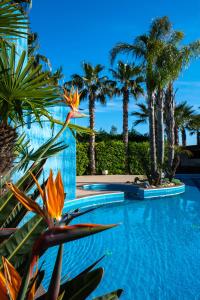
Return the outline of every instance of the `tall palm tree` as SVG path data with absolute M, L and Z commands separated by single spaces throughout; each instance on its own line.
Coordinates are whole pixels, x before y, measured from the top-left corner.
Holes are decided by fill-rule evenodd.
M 191 106 L 185 101 L 175 104 L 174 113 L 175 120 L 174 118 L 175 125 L 174 128 L 175 144 L 179 146 L 179 132 L 181 132 L 182 140 L 182 145 L 186 147 L 186 129 L 193 131 L 192 127 L 193 128 L 199 128 L 199 115 L 195 115 L 195 110 L 194 112 L 193 106 Z M 136 126 L 140 124 L 147 124 L 148 120 L 148 109 L 146 104 L 144 103 L 138 103 L 137 105 L 139 109 L 138 111 L 134 112 L 131 113 L 132 116 L 136 117 L 136 119 L 132 125 Z M 164 122 L 165 124 L 166 132 L 167 138 L 168 136 L 168 106 L 168 102 L 165 106 Z
M 106 76 L 101 77 L 101 73 L 104 69 L 104 66 L 98 64 L 94 66 L 89 63 L 83 63 L 83 75 L 76 74 L 72 75 L 72 80 L 65 83 L 64 87 L 68 89 L 72 86 L 76 86 L 80 90 L 81 94 L 81 100 L 88 100 L 89 110 L 89 117 L 90 115 L 89 125 L 90 129 L 94 132 L 90 135 L 90 145 L 89 149 L 90 155 L 90 170 L 91 174 L 96 174 L 95 153 L 95 135 L 94 131 L 95 127 L 95 105 L 96 101 L 100 101 L 101 105 L 106 103 L 106 95 L 110 96 L 111 92 L 110 85 L 108 80 Z
M 113 78 L 117 81 L 117 86 L 116 91 L 118 95 L 122 95 L 123 97 L 123 140 L 125 147 L 125 158 L 126 172 L 129 172 L 128 163 L 128 108 L 130 97 L 131 96 L 132 96 L 136 99 L 141 95 L 143 94 L 143 89 L 141 84 L 145 81 L 142 75 L 142 68 L 138 66 L 137 67 L 134 63 L 130 64 L 126 64 L 121 61 L 119 61 L 116 69 L 109 69 L 112 73 Z
M 178 134 L 179 136 L 179 131 L 181 132 L 182 142 L 182 146 L 186 146 L 187 145 L 186 136 L 186 130 L 190 125 L 194 119 L 195 113 L 193 106 L 191 106 L 186 102 L 188 101 L 183 101 L 176 105 L 175 112 L 175 130 L 176 142 L 177 146 L 179 143 Z
M 159 106 L 160 119 L 161 121 L 157 124 L 160 128 L 159 132 L 160 134 L 158 144 L 160 145 L 162 153 L 161 154 L 161 159 L 163 159 L 163 150 L 164 132 L 162 123 L 163 109 L 163 88 L 167 80 L 167 73 L 162 66 L 163 60 L 160 59 L 160 57 L 165 55 L 166 43 L 173 38 L 172 33 L 172 28 L 167 16 L 159 19 L 154 20 L 149 30 L 148 34 L 140 35 L 135 39 L 133 44 L 119 43 L 112 49 L 111 54 L 112 62 L 119 53 L 124 53 L 128 54 L 130 53 L 137 58 L 141 59 L 144 65 L 145 69 L 145 76 L 148 106 L 149 124 L 150 147 L 151 165 L 151 173 L 153 178 L 156 178 L 158 175 L 158 169 L 156 147 L 156 141 L 155 134 L 156 130 L 155 125 L 155 112 L 156 100 L 159 100 L 157 103 Z
M 145 67 L 147 99 L 148 104 L 150 148 L 151 164 L 151 173 L 153 178 L 156 179 L 161 173 L 161 167 L 164 155 L 164 139 L 163 114 L 165 95 L 165 88 L 178 77 L 180 72 L 189 60 L 189 58 L 194 56 L 199 53 L 200 42 L 198 41 L 188 46 L 180 47 L 179 44 L 183 37 L 183 33 L 178 31 L 173 30 L 172 25 L 167 17 L 162 17 L 164 18 L 155 19 L 151 25 L 148 33 L 137 37 L 132 44 L 124 43 L 119 43 L 111 50 L 111 60 L 112 62 L 119 53 L 131 54 L 142 61 Z M 156 129 L 155 126 L 155 116 L 157 114 L 157 126 L 158 140 L 156 144 L 155 136 Z M 173 108 L 170 113 L 173 115 Z M 157 143 L 157 152 L 156 149 L 156 145 Z
M 35 69 L 40 65 L 42 65 L 43 69 L 42 67 L 43 72 L 45 69 L 47 76 L 48 80 L 50 77 L 52 81 L 53 82 L 51 83 L 58 87 L 60 80 L 64 78 L 62 67 L 58 68 L 55 72 L 52 72 L 52 66 L 50 60 L 45 56 L 38 53 L 39 45 L 39 41 L 38 34 L 34 32 L 30 32 L 28 36 L 28 57 L 32 59 L 33 59 L 34 63 L 33 64 L 33 69 Z M 40 71 L 39 73 L 38 71 L 38 77 L 39 75 Z

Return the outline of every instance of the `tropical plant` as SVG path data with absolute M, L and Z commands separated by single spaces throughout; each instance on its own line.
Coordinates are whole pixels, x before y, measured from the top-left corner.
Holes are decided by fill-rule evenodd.
M 175 112 L 175 138 L 176 136 L 175 144 L 178 145 L 179 145 L 179 141 L 178 137 L 179 135 L 179 131 L 181 132 L 182 142 L 182 146 L 186 146 L 187 145 L 186 138 L 186 129 L 188 128 L 192 121 L 195 115 L 195 111 L 193 107 L 186 102 L 188 101 L 184 101 L 177 104 L 176 103 Z
M 18 6 L 10 3 L 12 1 L 8 0 L 4 0 L 0 2 L 0 38 L 8 42 L 17 37 L 27 37 L 28 21 L 26 16 L 20 11 Z
M 106 95 L 111 96 L 111 88 L 108 80 L 106 76 L 101 77 L 100 74 L 104 68 L 101 64 L 94 66 L 88 63 L 83 63 L 83 75 L 76 74 L 72 75 L 72 80 L 65 83 L 64 86 L 68 90 L 71 86 L 75 86 L 80 89 L 81 95 L 81 100 L 88 100 L 89 110 L 90 123 L 89 128 L 93 131 L 90 137 L 90 145 L 89 149 L 90 155 L 90 170 L 91 174 L 96 174 L 95 157 L 95 135 L 94 131 L 95 125 L 95 102 L 99 100 L 101 104 L 106 104 Z
M 197 54 L 199 50 L 199 43 L 198 41 L 188 46 L 180 47 L 179 44 L 183 37 L 183 33 L 178 31 L 173 30 L 172 25 L 167 17 L 164 17 L 153 20 L 148 34 L 140 35 L 135 39 L 133 44 L 123 43 L 119 43 L 111 50 L 111 60 L 113 61 L 119 53 L 132 54 L 143 62 L 145 70 L 147 96 L 149 123 L 150 153 L 151 159 L 151 170 L 152 178 L 155 183 L 159 183 L 162 172 L 162 167 L 164 160 L 164 131 L 163 120 L 165 96 L 165 88 L 170 85 L 178 76 L 180 72 L 187 63 L 189 59 Z M 169 106 L 173 108 L 169 111 L 170 115 L 168 119 L 172 125 L 174 116 L 173 107 L 171 104 L 173 97 L 169 98 L 169 94 L 168 97 Z M 173 138 L 170 134 L 169 144 L 174 143 Z M 170 148 L 173 153 L 174 151 L 174 144 Z M 171 133 L 173 126 L 168 127 Z M 157 141 L 155 140 L 157 126 Z M 157 114 L 157 125 L 155 120 Z
M 126 167 L 126 173 L 129 173 L 128 152 L 128 115 L 129 111 L 128 107 L 130 98 L 132 96 L 136 99 L 143 94 L 143 89 L 141 84 L 145 81 L 142 75 L 142 68 L 132 63 L 133 64 L 128 64 L 124 63 L 121 61 L 119 61 L 116 69 L 109 69 L 112 73 L 113 78 L 117 81 L 117 85 L 115 90 L 117 95 L 122 95 L 123 99 L 123 140 L 125 147 L 125 155 L 126 159 L 125 163 Z
M 133 126 L 136 126 L 142 124 L 147 124 L 148 120 L 148 108 L 146 103 L 138 103 L 136 104 L 138 109 L 138 110 L 131 113 L 131 116 L 133 116 L 137 119 L 133 122 Z
M 190 132 L 191 135 L 196 134 L 197 142 L 196 141 L 197 146 L 200 146 L 200 114 L 196 114 L 198 115 L 194 115 L 188 124 L 188 128 L 187 128 Z
M 156 147 L 155 130 L 155 112 L 156 100 L 162 100 L 156 103 L 159 104 L 160 121 L 158 124 L 159 128 L 159 132 L 158 143 L 160 147 L 161 163 L 163 159 L 163 130 L 162 125 L 163 103 L 163 93 L 162 91 L 165 80 L 166 73 L 163 72 L 162 61 L 158 60 L 163 53 L 166 44 L 166 40 L 171 32 L 171 25 L 167 17 L 161 19 L 157 19 L 153 21 L 150 28 L 149 33 L 137 37 L 132 45 L 123 43 L 119 43 L 112 49 L 111 53 L 112 61 L 118 53 L 132 53 L 138 58 L 142 59 L 142 61 L 145 67 L 145 76 L 146 84 L 149 122 L 150 151 L 151 159 L 151 173 L 153 179 L 157 180 L 158 174 L 158 169 Z
M 58 299 L 59 296 L 64 296 L 64 299 L 71 299 L 72 296 L 75 299 L 84 299 L 94 290 L 101 280 L 103 273 L 103 269 L 101 268 L 91 271 L 101 259 L 97 261 L 75 278 L 61 285 L 60 281 L 62 254 L 62 244 L 77 239 L 114 227 L 116 225 L 103 225 L 81 224 L 70 226 L 69 224 L 71 220 L 87 212 L 74 212 L 62 215 L 62 211 L 65 197 L 64 190 L 60 173 L 59 172 L 54 182 L 53 178 L 53 174 L 51 171 L 49 177 L 44 187 L 40 186 L 35 176 L 32 173 L 32 178 L 43 201 L 44 206 L 42 208 L 22 191 L 18 189 L 16 185 L 9 183 L 8 186 L 12 191 L 15 197 L 23 207 L 37 214 L 22 227 L 16 230 L 10 229 L 5 229 L 1 230 L 1 239 L 4 238 L 4 242 L 0 246 L 0 252 L 3 257 L 0 263 L 0 268 L 2 272 L 0 274 L 0 291 L 1 299 L 5 300 L 14 299 Z M 38 271 L 33 274 L 32 270 L 39 257 L 51 246 L 60 245 L 52 277 L 48 291 L 39 297 L 36 297 L 36 291 L 39 286 L 37 285 L 33 288 L 35 282 L 38 275 Z M 16 269 L 20 269 L 23 263 L 27 266 L 21 270 L 23 277 L 21 277 Z M 18 248 L 12 248 L 18 243 Z M 28 237 L 29 245 L 25 242 Z M 9 261 L 12 261 L 13 267 Z M 24 261 L 28 258 L 28 262 Z M 6 255 L 7 259 L 4 258 Z
M 42 185 L 39 184 L 38 180 L 46 160 L 46 155 L 51 148 L 70 123 L 71 118 L 82 115 L 78 110 L 79 95 L 76 93 L 64 97 L 66 102 L 71 108 L 67 116 L 65 123 L 55 137 L 42 148 L 36 159 L 29 169 L 16 184 L 8 183 L 8 190 L 4 196 L 0 198 L 0 222 L 1 226 L 0 239 L 0 296 L 2 300 L 21 299 L 50 299 L 54 300 L 59 299 L 86 299 L 97 286 L 101 280 L 103 273 L 103 268 L 93 269 L 102 258 L 94 263 L 74 278 L 62 284 L 60 280 L 61 276 L 62 244 L 77 239 L 111 228 L 116 225 L 107 225 L 79 224 L 71 226 L 69 224 L 73 219 L 94 209 L 82 211 L 76 210 L 62 214 L 65 196 L 61 175 L 58 171 L 55 181 L 51 170 L 48 179 L 44 181 Z M 50 247 L 59 245 L 58 253 L 48 291 L 44 292 L 41 296 L 36 294 L 44 276 L 44 272 L 36 269 L 36 273 L 33 273 L 34 266 L 40 256 Z M 31 211 L 37 215 L 31 218 L 22 226 L 18 226 L 28 210 Z M 40 196 L 44 206 L 41 206 L 34 201 Z M 122 291 L 121 290 L 111 293 L 111 295 L 120 295 Z M 26 194 L 31 191 L 31 195 Z
M 36 76 L 37 71 L 42 69 L 39 65 L 37 69 L 33 69 L 33 61 L 31 58 L 26 64 L 26 53 L 24 50 L 17 63 L 16 47 L 13 43 L 10 50 L 3 41 L 1 45 L 0 68 L 0 143 L 3 147 L 1 154 L 8 157 L 7 158 L 0 156 L 1 166 L 1 171 L 0 176 L 3 176 L 12 166 L 14 157 L 13 154 L 13 149 L 17 136 L 15 126 L 20 124 L 22 125 L 25 123 L 24 116 L 31 115 L 39 122 L 41 121 L 41 117 L 48 114 L 48 107 L 55 104 L 55 100 L 58 96 L 59 92 L 57 88 L 51 84 L 51 81 L 47 80 L 45 72 L 41 72 L 40 76 Z

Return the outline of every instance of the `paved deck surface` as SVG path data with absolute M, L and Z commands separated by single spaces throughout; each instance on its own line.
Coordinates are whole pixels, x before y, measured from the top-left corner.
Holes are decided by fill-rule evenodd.
M 91 175 L 86 175 L 84 176 L 78 176 L 76 177 L 77 181 L 77 187 L 76 194 L 76 198 L 79 198 L 87 196 L 105 193 L 105 191 L 91 191 L 83 190 L 81 187 L 85 184 L 87 184 L 92 183 L 90 184 L 99 183 L 119 183 L 124 184 L 128 182 L 134 182 L 135 177 L 138 177 L 142 179 L 145 176 L 135 175 L 97 175 L 89 176 Z M 113 194 L 113 191 L 107 191 L 108 193 L 112 192 Z

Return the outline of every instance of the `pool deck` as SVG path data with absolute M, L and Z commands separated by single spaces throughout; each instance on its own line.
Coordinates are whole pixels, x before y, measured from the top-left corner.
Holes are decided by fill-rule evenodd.
M 94 195 L 109 193 L 113 193 L 113 191 L 101 191 L 83 190 L 81 187 L 86 184 L 103 183 L 108 183 L 113 184 L 111 183 L 120 184 L 125 184 L 129 182 L 134 182 L 135 177 L 140 177 L 138 178 L 142 179 L 145 177 L 141 175 L 92 175 L 94 176 L 88 175 L 84 175 L 86 176 L 77 176 L 76 179 L 77 181 L 76 198 L 80 198 L 89 196 Z

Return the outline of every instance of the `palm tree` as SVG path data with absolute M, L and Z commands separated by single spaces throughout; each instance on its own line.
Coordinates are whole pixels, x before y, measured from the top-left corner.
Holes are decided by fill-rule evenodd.
M 113 78 L 117 81 L 118 85 L 116 89 L 117 94 L 123 96 L 123 140 L 125 147 L 125 154 L 126 160 L 125 158 L 126 172 L 130 171 L 128 170 L 128 164 L 128 106 L 130 98 L 130 96 L 132 96 L 136 99 L 141 95 L 143 94 L 143 89 L 141 85 L 141 83 L 145 81 L 144 80 L 143 76 L 141 75 L 142 71 L 142 68 L 137 66 L 134 64 L 126 64 L 121 61 L 119 61 L 116 69 L 109 69 L 112 73 Z
M 186 146 L 187 142 L 186 141 L 186 130 L 194 119 L 193 120 L 195 111 L 193 108 L 193 106 L 187 105 L 189 104 L 185 101 L 183 101 L 176 105 L 175 112 L 175 129 L 176 145 L 180 144 L 179 143 L 179 139 L 178 138 L 179 134 L 179 130 L 181 132 L 182 142 L 182 146 Z
M 196 134 L 197 140 L 197 146 L 200 146 L 200 114 L 196 114 L 198 115 L 194 115 L 188 124 L 188 130 L 189 130 L 191 135 Z
M 133 122 L 133 126 L 136 126 L 142 124 L 147 124 L 148 122 L 148 107 L 146 103 L 138 103 L 136 104 L 139 110 L 137 111 L 132 112 L 131 115 L 132 116 L 133 116 L 137 119 Z
M 105 76 L 101 77 L 100 74 L 103 70 L 105 66 L 98 64 L 94 66 L 89 63 L 83 63 L 83 75 L 76 74 L 72 75 L 72 80 L 65 83 L 64 87 L 68 89 L 72 86 L 76 86 L 80 90 L 81 94 L 81 100 L 88 100 L 89 108 L 89 113 L 90 117 L 89 126 L 93 132 L 90 136 L 90 145 L 89 149 L 90 155 L 90 170 L 91 174 L 96 174 L 95 153 L 95 135 L 94 131 L 95 125 L 95 102 L 99 100 L 101 104 L 106 104 L 106 95 L 111 96 L 111 85 Z
M 28 57 L 33 59 L 34 60 L 33 67 L 34 69 L 41 65 L 44 67 L 42 69 L 46 71 L 47 77 L 48 79 L 51 78 L 52 82 L 55 86 L 59 86 L 60 80 L 64 78 L 62 67 L 60 67 L 54 72 L 52 72 L 52 66 L 50 60 L 45 56 L 38 53 L 39 45 L 39 41 L 38 34 L 34 32 L 30 33 L 29 32 L 28 41 Z
M 181 132 L 182 138 L 182 145 L 186 147 L 186 129 L 191 130 L 192 133 L 193 131 L 192 127 L 193 128 L 199 128 L 199 115 L 194 115 L 195 112 L 192 106 L 191 106 L 185 101 L 177 104 L 175 104 L 174 113 L 175 121 L 174 119 L 175 124 L 174 128 L 175 144 L 179 146 L 179 131 Z M 144 103 L 138 103 L 137 105 L 139 109 L 140 110 L 136 112 L 132 112 L 131 115 L 137 118 L 132 125 L 136 126 L 140 124 L 147 124 L 148 120 L 148 109 L 146 104 Z M 166 130 L 167 138 L 169 134 L 168 124 L 170 124 L 170 123 L 167 118 L 168 118 L 168 103 L 165 103 L 165 108 L 164 121 Z M 169 90 L 167 89 L 166 93 Z
M 119 53 L 133 54 L 137 58 L 142 59 L 145 69 L 145 76 L 147 96 L 149 123 L 150 148 L 151 164 L 151 173 L 153 178 L 158 177 L 157 152 L 156 154 L 156 139 L 155 134 L 156 130 L 155 125 L 155 112 L 156 100 L 159 100 L 157 103 L 159 106 L 160 120 L 162 120 L 158 123 L 159 129 L 159 139 L 158 143 L 160 147 L 160 153 L 161 161 L 163 158 L 163 150 L 164 132 L 162 123 L 163 109 L 163 92 L 162 90 L 167 80 L 167 73 L 164 69 L 162 65 L 163 60 L 159 58 L 164 55 L 166 51 L 164 52 L 166 45 L 167 41 L 172 39 L 172 31 L 171 24 L 166 16 L 165 18 L 155 19 L 151 25 L 150 30 L 148 34 L 141 35 L 136 38 L 133 44 L 119 43 L 112 49 L 111 54 L 112 62 Z
M 179 43 L 183 38 L 183 33 L 178 31 L 174 31 L 168 17 L 164 17 L 154 20 L 152 23 L 148 33 L 137 37 L 132 44 L 124 43 L 119 43 L 111 50 L 111 60 L 112 62 L 119 53 L 131 54 L 142 61 L 145 67 L 147 99 L 148 105 L 149 127 L 150 146 L 151 166 L 151 172 L 152 176 L 155 180 L 161 173 L 161 169 L 164 155 L 164 139 L 163 116 L 165 93 L 165 88 L 173 82 L 178 76 L 183 67 L 188 62 L 189 58 L 194 56 L 199 53 L 199 48 L 200 42 L 198 41 L 188 46 L 179 47 Z M 157 113 L 157 129 L 158 139 L 156 144 L 155 136 L 156 131 L 155 120 L 155 116 Z M 173 117 L 173 109 L 169 112 Z M 157 143 L 157 152 L 156 149 L 156 145 Z

